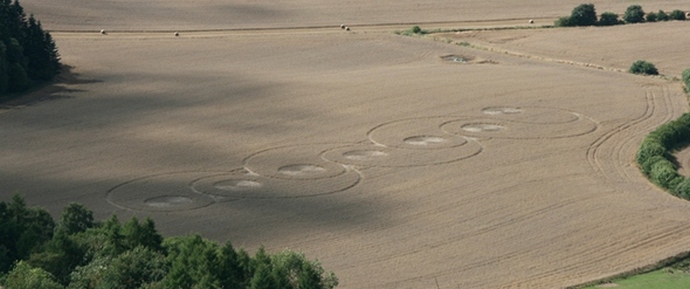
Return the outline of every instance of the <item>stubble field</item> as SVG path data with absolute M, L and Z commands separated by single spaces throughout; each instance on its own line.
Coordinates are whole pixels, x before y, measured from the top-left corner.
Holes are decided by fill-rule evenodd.
M 569 14 L 576 1 L 554 5 L 532 0 L 513 8 L 508 1 L 397 2 L 386 6 L 348 1 L 328 5 L 311 1 L 272 4 L 266 1 L 204 2 L 192 7 L 180 1 L 150 1 L 146 3 L 67 1 L 26 0 L 21 3 L 53 32 L 64 63 L 72 67 L 59 84 L 34 93 L 41 101 L 0 110 L 0 181 L 3 201 L 16 193 L 56 214 L 71 201 L 85 203 L 100 219 L 114 213 L 123 218 L 151 216 L 165 235 L 196 233 L 252 250 L 264 245 L 270 252 L 286 248 L 303 251 L 337 274 L 341 288 L 560 288 L 595 280 L 651 264 L 690 249 L 690 206 L 649 184 L 633 163 L 637 146 L 648 131 L 688 110 L 680 82 L 623 73 L 632 61 L 645 58 L 655 63 L 662 74 L 674 77 L 690 65 L 682 50 L 690 45 L 686 22 L 622 26 L 609 28 L 510 30 L 455 33 L 425 37 L 404 37 L 390 32 L 418 23 L 424 27 L 477 25 L 477 20 L 488 19 L 487 27 Z M 595 1 L 598 11 L 624 12 L 627 2 Z M 650 10 L 683 9 L 681 0 L 658 5 L 648 0 Z M 474 48 L 433 40 L 433 36 L 472 44 Z M 349 33 L 337 27 L 341 22 L 358 24 Z M 640 34 L 651 45 L 631 45 Z

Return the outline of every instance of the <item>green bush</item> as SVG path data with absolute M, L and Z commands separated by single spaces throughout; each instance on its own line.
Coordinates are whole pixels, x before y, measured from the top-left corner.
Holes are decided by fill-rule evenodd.
M 658 71 L 656 67 L 651 63 L 644 60 L 638 60 L 632 64 L 629 70 L 629 72 L 634 74 L 653 75 L 658 75 Z
M 690 69 L 687 69 L 683 71 L 682 76 L 683 83 L 685 84 L 685 88 L 686 92 L 690 92 Z
M 419 34 L 422 33 L 422 29 L 418 26 L 417 27 L 416 25 L 411 28 L 411 32 L 415 34 Z
M 682 198 L 685 199 L 690 200 L 690 178 L 686 178 L 676 186 L 672 192 L 672 194 Z
M 569 17 L 561 17 L 555 21 L 554 26 L 559 27 L 565 27 L 574 26 L 572 23 L 571 18 Z
M 649 158 L 639 163 L 642 171 L 645 175 L 649 176 L 653 166 L 658 162 L 663 161 L 669 161 L 662 155 L 654 155 Z
M 637 153 L 636 160 L 640 165 L 652 157 L 657 156 L 661 156 L 663 157 L 667 150 L 660 141 L 657 140 L 645 139 L 641 145 Z
M 683 179 L 683 177 L 679 175 L 675 166 L 671 161 L 665 159 L 655 162 L 652 166 L 649 175 L 651 181 L 655 183 L 661 187 L 668 190 L 676 187 Z
M 52 275 L 44 270 L 39 268 L 34 268 L 24 262 L 21 261 L 16 264 L 15 268 L 11 271 L 7 277 L 6 284 L 7 287 L 13 289 L 60 289 L 64 287 L 55 281 Z
M 571 24 L 575 26 L 589 26 L 597 24 L 597 18 L 594 6 L 593 4 L 581 4 L 574 8 L 571 13 L 570 20 Z
M 669 15 L 665 12 L 663 10 L 659 10 L 657 14 L 657 21 L 669 21 L 670 19 Z
M 627 23 L 639 23 L 644 21 L 644 19 L 645 13 L 640 5 L 632 5 L 627 8 L 623 17 L 623 20 Z
M 623 23 L 618 19 L 619 15 L 616 14 L 611 12 L 604 12 L 600 17 L 598 24 L 600 26 L 609 26 L 621 24 Z
M 669 14 L 669 18 L 672 20 L 686 20 L 686 17 L 685 12 L 684 12 L 680 10 L 674 10 Z
M 656 22 L 658 18 L 658 15 L 654 12 L 650 12 L 646 14 L 645 19 L 648 22 Z

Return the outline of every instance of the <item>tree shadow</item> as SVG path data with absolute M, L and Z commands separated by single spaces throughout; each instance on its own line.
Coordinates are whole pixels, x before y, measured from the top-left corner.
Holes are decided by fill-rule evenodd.
M 82 78 L 80 74 L 73 72 L 74 66 L 63 65 L 60 72 L 53 81 L 41 84 L 31 89 L 26 92 L 0 97 L 0 109 L 13 109 L 28 106 L 47 101 L 64 98 L 71 98 L 62 93 L 84 92 L 85 90 L 70 88 L 71 85 L 87 84 L 101 82 L 100 80 Z

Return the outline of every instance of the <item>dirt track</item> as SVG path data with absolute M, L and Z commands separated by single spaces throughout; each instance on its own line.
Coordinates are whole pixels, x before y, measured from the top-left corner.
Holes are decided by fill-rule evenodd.
M 56 213 L 73 200 L 92 207 L 100 219 L 116 212 L 123 218 L 151 216 L 165 234 L 199 233 L 215 240 L 232 240 L 235 245 L 253 250 L 263 243 L 270 251 L 288 247 L 319 259 L 340 277 L 340 288 L 523 288 L 559 288 L 605 277 L 652 263 L 690 248 L 690 205 L 650 185 L 632 163 L 637 146 L 648 131 L 688 110 L 680 83 L 619 72 L 629 60 L 656 48 L 643 46 L 620 55 L 579 49 L 560 54 L 551 51 L 574 36 L 567 30 L 515 31 L 523 39 L 539 39 L 539 47 L 527 41 L 494 41 L 510 38 L 511 31 L 488 32 L 461 39 L 500 53 L 389 33 L 399 26 L 360 25 L 348 33 L 337 27 L 274 29 L 284 22 L 246 22 L 264 30 L 236 30 L 246 25 L 191 24 L 178 38 L 171 34 L 162 15 L 153 29 L 166 32 L 143 32 L 124 12 L 103 20 L 123 32 L 96 33 L 104 26 L 76 18 L 65 20 L 43 1 L 21 2 L 28 9 L 34 8 L 49 29 L 91 31 L 53 33 L 65 63 L 74 67 L 67 82 L 48 89 L 51 99 L 0 113 L 0 183 L 4 188 L 3 199 L 16 192 Z M 655 41 L 668 46 L 683 40 L 667 40 L 680 23 L 620 28 L 621 36 L 645 32 Z M 658 57 L 661 72 L 673 76 L 677 68 L 690 66 L 677 60 L 681 50 L 671 50 Z M 484 8 L 483 13 L 499 13 L 490 19 L 530 19 L 524 9 Z M 403 22 L 440 18 L 449 27 L 477 19 L 455 18 L 440 9 L 433 14 Z M 292 26 L 321 26 L 336 9 L 318 6 L 326 12 Z M 352 17 L 354 23 L 396 23 L 388 20 L 372 21 L 376 10 Z M 387 18 L 410 16 L 415 7 L 403 1 L 401 10 L 392 9 Z M 588 38 L 593 47 L 616 31 L 591 29 L 585 32 L 602 36 Z M 552 7 L 549 17 L 566 14 L 579 2 Z M 600 69 L 545 60 L 558 59 L 591 63 L 612 69 Z M 79 15 L 100 14 L 99 10 L 88 10 Z M 609 4 L 621 12 L 625 5 Z M 293 11 L 278 5 L 275 11 Z

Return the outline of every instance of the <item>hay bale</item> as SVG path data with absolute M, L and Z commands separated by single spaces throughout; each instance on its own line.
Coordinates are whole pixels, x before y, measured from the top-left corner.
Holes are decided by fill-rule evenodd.
M 346 25 L 345 24 L 341 24 L 340 27 L 341 29 L 345 29 L 346 27 Z
M 350 29 L 347 25 L 345 28 L 346 31 L 350 31 Z
M 105 35 L 106 33 L 107 32 L 103 29 L 101 29 L 100 31 L 100 35 L 101 34 Z
M 175 37 L 179 36 L 179 32 L 175 31 L 177 32 L 174 32 L 174 36 L 177 36 Z
M 534 20 L 530 19 L 529 22 L 531 24 L 535 23 L 534 22 Z

